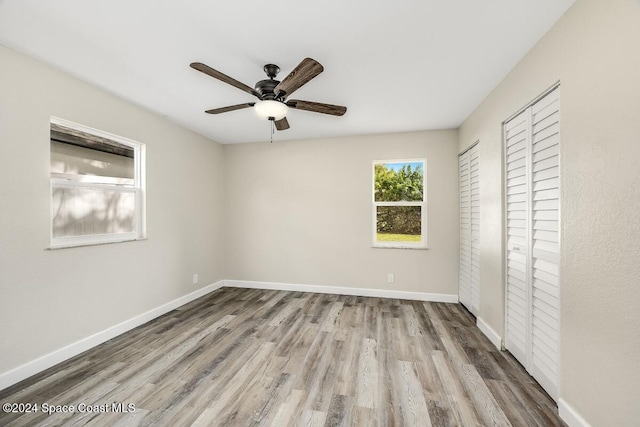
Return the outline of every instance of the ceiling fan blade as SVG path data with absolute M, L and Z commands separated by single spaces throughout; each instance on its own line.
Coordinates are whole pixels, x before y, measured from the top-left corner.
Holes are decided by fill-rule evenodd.
M 225 74 L 218 71 L 204 64 L 197 62 L 189 64 L 192 68 L 217 79 L 228 84 L 233 86 L 243 91 L 253 95 L 260 98 L 260 94 L 254 89 L 230 77 Z
M 274 122 L 275 124 L 275 126 L 278 131 L 286 130 L 290 128 L 289 124 L 286 117 L 283 117 L 283 118 Z
M 322 72 L 324 68 L 320 63 L 310 58 L 305 58 L 291 73 L 274 88 L 274 92 L 277 97 L 284 96 L 288 96 Z
M 338 116 L 341 116 L 345 114 L 347 110 L 347 107 L 329 104 L 298 100 L 291 100 L 286 102 L 286 105 L 292 108 L 314 112 Z
M 239 104 L 231 106 L 223 107 L 214 109 L 206 110 L 205 113 L 212 114 L 218 114 L 226 112 L 233 111 L 237 110 L 251 107 L 255 105 L 255 103 L 245 103 L 243 104 Z

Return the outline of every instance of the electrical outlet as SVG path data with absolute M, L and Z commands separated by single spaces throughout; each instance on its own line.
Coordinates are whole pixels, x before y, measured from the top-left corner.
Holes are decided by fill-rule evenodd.
M 198 284 L 199 280 L 198 274 L 196 273 L 197 274 L 193 274 L 193 276 L 192 280 L 194 285 L 197 284 Z
M 395 282 L 395 277 L 394 273 L 389 273 L 388 275 L 387 282 L 391 284 Z

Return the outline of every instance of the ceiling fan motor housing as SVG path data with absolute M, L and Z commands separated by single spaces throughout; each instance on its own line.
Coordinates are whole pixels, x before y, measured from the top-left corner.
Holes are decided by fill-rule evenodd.
M 266 79 L 260 81 L 256 83 L 255 88 L 261 96 L 261 100 L 272 100 L 276 99 L 275 92 L 274 94 L 274 89 L 280 82 L 277 80 L 270 79 Z
M 262 80 L 256 83 L 255 88 L 261 96 L 261 100 L 272 100 L 276 99 L 274 88 L 281 82 L 275 79 L 280 70 L 278 66 L 274 64 L 266 64 L 263 68 L 264 72 L 268 75 L 268 79 Z

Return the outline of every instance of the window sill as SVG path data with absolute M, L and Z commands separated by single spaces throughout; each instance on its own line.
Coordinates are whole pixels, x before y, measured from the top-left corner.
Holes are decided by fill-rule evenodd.
M 113 244 L 131 242 L 139 241 L 143 241 L 148 239 L 146 236 L 141 238 L 134 238 L 119 240 L 99 242 L 93 242 L 73 243 L 51 246 L 50 246 L 44 250 L 53 251 L 63 249 L 76 248 L 80 247 L 93 246 L 99 246 Z
M 399 249 L 420 250 L 428 250 L 431 248 L 427 247 L 409 246 L 396 246 L 376 245 L 372 245 L 371 248 L 376 249 Z

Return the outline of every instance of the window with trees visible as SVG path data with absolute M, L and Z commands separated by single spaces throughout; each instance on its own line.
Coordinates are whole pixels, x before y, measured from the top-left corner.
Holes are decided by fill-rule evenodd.
M 51 226 L 50 246 L 54 248 L 133 240 L 144 238 L 144 144 L 64 120 L 52 117 L 50 125 Z
M 378 247 L 413 248 L 426 248 L 426 196 L 425 192 L 426 184 L 426 160 L 421 159 L 403 160 L 377 161 L 373 163 L 373 246 Z

